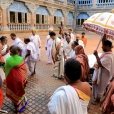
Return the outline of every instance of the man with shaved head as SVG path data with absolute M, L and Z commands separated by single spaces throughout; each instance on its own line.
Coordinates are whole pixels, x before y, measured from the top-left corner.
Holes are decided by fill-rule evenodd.
M 84 45 L 82 40 L 80 40 L 80 35 L 78 34 L 76 34 L 76 40 L 79 45 L 81 45 L 84 49 Z
M 38 54 L 38 60 L 40 60 L 40 53 L 41 43 L 40 36 L 36 34 L 36 29 L 32 29 L 32 37 L 31 35 L 30 40 L 33 44 L 34 43 L 36 50 L 37 56 Z M 35 69 L 36 67 L 37 62 L 36 60 Z

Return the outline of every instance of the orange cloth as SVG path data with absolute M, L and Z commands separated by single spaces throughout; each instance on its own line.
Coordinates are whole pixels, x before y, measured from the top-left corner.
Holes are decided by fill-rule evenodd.
M 85 36 L 84 38 L 80 37 L 79 40 L 82 40 L 84 45 L 85 48 L 87 44 L 87 38 Z
M 88 76 L 90 68 L 89 67 L 88 58 L 84 51 L 83 47 L 80 45 L 78 45 L 75 50 L 76 52 L 76 58 L 75 59 L 79 61 L 81 65 L 82 73 L 80 80 L 83 81 L 83 82 L 88 80 Z
M 3 92 L 1 88 L 0 89 L 0 109 L 2 109 L 2 106 L 4 98 Z

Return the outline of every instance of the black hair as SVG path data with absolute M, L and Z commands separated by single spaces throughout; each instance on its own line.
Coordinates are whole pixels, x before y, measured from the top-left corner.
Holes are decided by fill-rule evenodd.
M 67 29 L 71 31 L 73 30 L 71 29 Z
M 5 40 L 7 37 L 6 36 L 2 36 L 0 39 L 1 42 Z
M 70 34 L 66 34 L 66 38 L 68 36 L 70 36 L 71 39 L 71 35 Z
M 110 40 L 105 40 L 103 43 L 104 46 L 109 46 L 111 49 L 112 45 L 112 42 L 108 41 Z
M 11 33 L 10 36 L 16 36 L 16 34 L 15 33 Z
M 49 33 L 50 36 L 56 36 L 56 33 L 52 31 L 52 32 Z
M 81 75 L 82 70 L 81 72 L 81 66 L 80 62 L 72 58 L 68 60 L 67 60 L 64 66 L 64 72 L 70 81 L 74 82 L 80 79 Z
M 65 31 L 64 35 L 67 36 L 67 33 Z
M 82 34 L 85 34 L 85 32 L 82 32 Z
M 74 45 L 75 46 L 79 45 L 77 41 L 73 41 Z
M 29 42 L 30 42 L 30 39 L 29 38 L 25 38 L 24 41 Z
M 20 53 L 21 52 L 21 48 L 17 46 L 14 45 L 10 47 L 10 51 L 12 55 L 15 55 Z

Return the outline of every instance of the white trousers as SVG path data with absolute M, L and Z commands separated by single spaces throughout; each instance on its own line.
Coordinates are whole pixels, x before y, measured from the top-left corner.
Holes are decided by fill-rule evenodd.
M 36 63 L 37 62 L 28 60 L 26 63 L 30 72 L 33 73 L 34 73 L 34 71 L 36 67 Z
M 48 63 L 52 63 L 52 56 L 48 56 Z

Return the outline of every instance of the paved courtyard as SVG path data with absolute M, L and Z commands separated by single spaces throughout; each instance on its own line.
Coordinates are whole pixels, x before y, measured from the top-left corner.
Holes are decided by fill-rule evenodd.
M 60 80 L 58 80 L 52 77 L 53 71 L 53 65 L 46 65 L 47 57 L 45 55 L 45 48 L 44 50 L 45 42 L 45 38 L 43 35 L 41 39 L 42 40 L 41 57 L 41 62 L 40 60 L 37 64 L 37 71 L 35 76 L 29 76 L 30 74 L 28 71 L 28 83 L 26 93 L 27 98 L 29 103 L 26 109 L 22 114 L 50 114 L 48 110 L 47 105 L 49 99 L 53 92 L 59 87 L 66 84 Z M 89 34 L 87 35 L 88 39 L 88 44 L 86 48 L 86 53 L 89 54 L 93 53 L 93 51 L 95 48 L 98 42 L 99 38 L 99 36 L 93 34 Z M 3 106 L 3 110 L 7 110 L 8 112 L 8 114 L 15 114 L 14 112 L 14 108 L 10 100 L 5 97 L 4 103 Z M 94 106 L 90 105 L 89 114 L 101 114 L 99 110 L 99 106 Z M 3 87 L 4 93 L 5 91 L 5 84 Z M 8 44 L 11 44 L 11 40 L 9 40 L 10 43 Z M 101 50 L 102 49 L 99 49 L 99 53 Z M 0 114 L 2 114 L 1 112 Z

